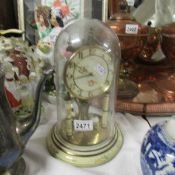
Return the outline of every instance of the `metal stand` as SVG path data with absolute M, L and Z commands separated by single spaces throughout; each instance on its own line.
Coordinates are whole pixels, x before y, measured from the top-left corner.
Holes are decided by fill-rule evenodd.
M 5 172 L 0 175 L 23 175 L 26 167 L 25 162 L 23 158 L 21 158 L 16 162 L 15 162 L 13 166 L 5 171 Z

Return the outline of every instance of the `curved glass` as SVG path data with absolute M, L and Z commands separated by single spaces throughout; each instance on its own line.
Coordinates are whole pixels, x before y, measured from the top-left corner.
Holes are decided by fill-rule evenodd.
M 55 53 L 54 57 L 55 69 L 55 80 L 57 96 L 57 106 L 58 122 L 53 127 L 47 139 L 47 144 L 49 152 L 55 157 L 77 166 L 86 167 L 99 165 L 112 159 L 120 149 L 122 145 L 122 135 L 114 120 L 114 106 L 116 98 L 116 84 L 119 73 L 120 51 L 119 41 L 117 35 L 103 23 L 98 20 L 92 19 L 83 19 L 74 21 L 68 25 L 60 32 L 55 45 Z
M 64 142 L 79 146 L 91 146 L 101 144 L 104 146 L 105 143 L 110 142 L 112 137 L 114 137 L 115 130 L 113 118 L 114 114 L 114 109 L 116 86 L 115 84 L 119 74 L 120 52 L 119 41 L 116 35 L 107 26 L 98 20 L 82 19 L 81 20 L 77 20 L 68 25 L 60 34 L 56 42 L 54 59 L 55 63 L 56 76 L 57 100 L 58 123 L 57 126 L 58 137 Z

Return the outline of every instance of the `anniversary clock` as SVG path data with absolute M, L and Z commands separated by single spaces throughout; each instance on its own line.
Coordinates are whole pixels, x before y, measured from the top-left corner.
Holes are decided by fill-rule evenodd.
M 112 159 L 119 151 L 122 145 L 122 135 L 115 119 L 115 112 L 114 108 L 116 97 L 116 80 L 119 75 L 120 52 L 119 41 L 116 35 L 113 31 L 100 21 L 93 19 L 82 19 L 73 22 L 64 28 L 58 36 L 55 47 L 55 54 L 54 58 L 55 62 L 55 71 L 56 73 L 55 80 L 57 95 L 57 109 L 58 121 L 53 127 L 47 139 L 47 146 L 51 155 L 57 158 L 77 166 L 86 167 L 100 165 Z

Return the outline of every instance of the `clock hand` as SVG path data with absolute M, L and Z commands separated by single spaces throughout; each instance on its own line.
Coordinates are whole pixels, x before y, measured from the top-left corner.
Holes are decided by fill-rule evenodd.
M 93 76 L 93 74 L 91 73 L 87 73 L 89 74 L 82 75 L 75 78 L 75 79 L 79 79 L 91 76 Z

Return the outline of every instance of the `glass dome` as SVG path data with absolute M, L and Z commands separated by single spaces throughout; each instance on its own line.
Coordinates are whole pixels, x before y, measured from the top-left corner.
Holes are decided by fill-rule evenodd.
M 72 22 L 63 29 L 59 35 L 56 42 L 54 59 L 56 76 L 55 75 L 55 80 L 57 95 L 57 109 L 58 121 L 54 126 L 47 140 L 49 152 L 55 157 L 78 166 L 93 166 L 104 163 L 114 157 L 119 150 L 122 144 L 122 138 L 121 133 L 114 121 L 115 112 L 114 107 L 116 96 L 116 80 L 119 76 L 120 50 L 119 41 L 116 34 L 109 28 L 99 20 L 91 19 L 81 19 Z

